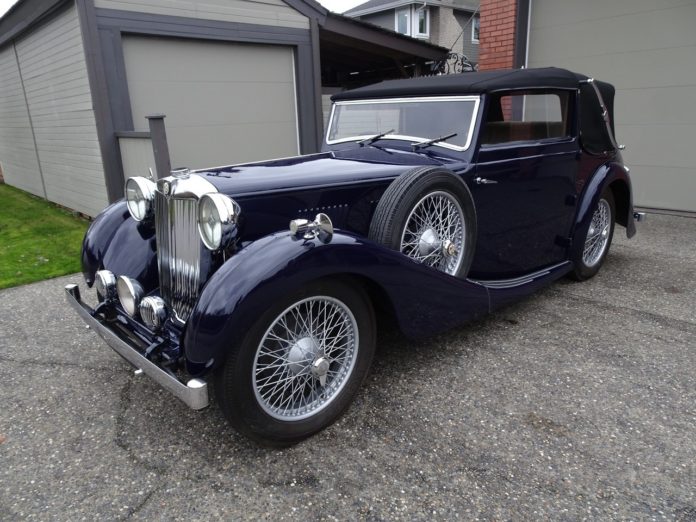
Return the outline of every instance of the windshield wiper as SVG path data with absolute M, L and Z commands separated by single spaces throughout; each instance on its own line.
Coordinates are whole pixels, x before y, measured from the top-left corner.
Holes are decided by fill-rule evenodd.
M 362 147 L 366 145 L 371 145 L 371 144 L 385 136 L 394 132 L 394 128 L 390 130 L 370 137 L 357 142 L 358 145 Z
M 451 134 L 442 136 L 429 140 L 422 142 L 411 143 L 412 151 L 416 151 L 420 149 L 428 147 L 439 142 L 444 141 L 453 137 L 457 136 L 457 132 Z

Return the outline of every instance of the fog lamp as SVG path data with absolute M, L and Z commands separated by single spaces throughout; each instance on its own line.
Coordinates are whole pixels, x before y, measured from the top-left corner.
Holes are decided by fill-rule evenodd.
M 130 316 L 135 317 L 144 292 L 142 286 L 134 279 L 124 276 L 119 276 L 117 280 L 117 292 L 119 300 L 123 308 Z
M 100 270 L 96 272 L 94 285 L 100 302 L 114 302 L 117 296 L 116 285 L 116 279 L 113 273 L 108 270 Z
M 139 306 L 140 315 L 145 325 L 155 330 L 160 329 L 164 324 L 167 318 L 167 311 L 165 303 L 162 298 L 154 296 L 147 296 L 142 299 Z

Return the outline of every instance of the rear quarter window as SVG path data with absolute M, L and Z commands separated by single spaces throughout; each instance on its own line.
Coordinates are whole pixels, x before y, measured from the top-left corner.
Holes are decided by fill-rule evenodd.
M 570 94 L 568 92 L 538 93 L 521 92 L 492 95 L 484 123 L 481 145 L 494 145 L 508 143 L 566 138 L 569 134 L 569 123 L 568 119 Z

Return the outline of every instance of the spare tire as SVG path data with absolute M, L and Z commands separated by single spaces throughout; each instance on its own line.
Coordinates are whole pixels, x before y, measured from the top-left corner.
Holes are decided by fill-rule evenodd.
M 401 252 L 416 261 L 456 277 L 465 278 L 472 262 L 475 249 L 477 222 L 474 203 L 470 192 L 461 177 L 446 169 L 438 167 L 420 167 L 404 173 L 391 183 L 378 202 L 369 228 L 369 239 Z

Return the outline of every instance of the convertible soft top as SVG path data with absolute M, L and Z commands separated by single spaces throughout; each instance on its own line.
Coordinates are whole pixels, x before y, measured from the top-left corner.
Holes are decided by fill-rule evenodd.
M 608 134 L 601 107 L 594 88 L 586 82 L 588 76 L 560 68 L 550 67 L 546 68 L 510 69 L 413 78 L 385 81 L 332 95 L 332 101 L 338 101 L 377 98 L 392 98 L 443 95 L 483 94 L 515 89 L 530 89 L 535 88 L 580 90 L 580 131 L 583 138 L 583 146 L 590 151 L 599 153 L 613 148 L 613 139 Z M 613 112 L 615 89 L 610 83 L 595 81 L 595 85 L 600 93 L 609 115 L 609 126 L 614 135 Z
M 336 94 L 331 99 L 335 101 L 365 98 L 369 96 L 378 98 L 387 97 L 430 95 L 478 94 L 510 89 L 538 88 L 543 87 L 557 89 L 577 89 L 581 81 L 589 77 L 560 68 L 551 67 L 547 68 L 538 68 L 488 71 L 412 78 L 408 79 L 390 80 L 344 92 Z

